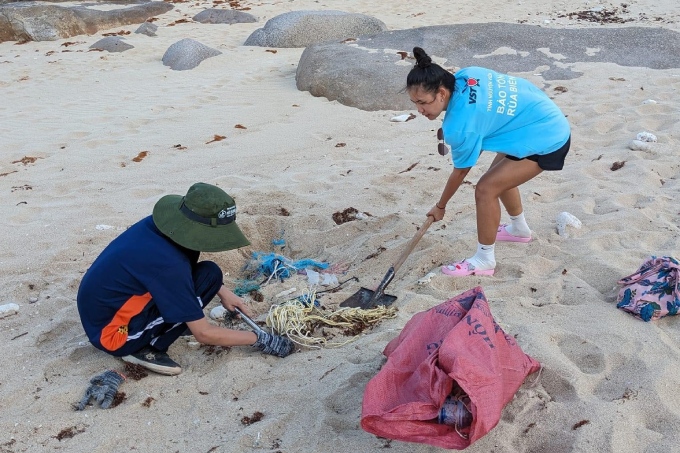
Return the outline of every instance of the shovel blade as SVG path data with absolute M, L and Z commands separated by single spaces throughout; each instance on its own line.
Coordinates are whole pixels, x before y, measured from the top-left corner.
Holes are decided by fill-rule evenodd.
M 382 293 L 375 304 L 371 304 L 371 300 L 374 294 L 374 291 L 363 287 L 339 305 L 342 307 L 346 307 L 368 309 L 373 308 L 378 305 L 390 306 L 398 297 Z

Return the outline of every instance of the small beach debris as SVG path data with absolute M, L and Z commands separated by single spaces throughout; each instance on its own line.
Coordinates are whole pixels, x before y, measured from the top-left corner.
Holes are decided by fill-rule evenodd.
M 174 145 L 173 148 L 180 150 L 185 150 L 188 148 L 185 146 L 180 145 L 182 144 L 176 144 L 178 145 Z
M 611 171 L 616 171 L 624 167 L 626 161 L 617 161 L 613 163 L 611 167 Z
M 211 319 L 218 320 L 222 320 L 225 318 L 227 310 L 222 306 L 219 306 L 215 307 L 211 310 L 209 315 Z
M 406 122 L 412 120 L 416 118 L 416 115 L 411 113 L 412 114 L 405 114 L 397 116 L 392 117 L 389 122 Z
M 568 88 L 567 88 L 563 86 L 558 86 L 554 88 L 554 92 L 555 91 L 559 93 L 564 93 L 568 92 Z
M 105 37 L 116 36 L 122 36 L 131 34 L 131 31 L 121 30 L 120 31 L 101 34 Z
M 132 159 L 133 162 L 140 162 L 150 153 L 147 151 L 141 151 L 137 156 Z
M 4 318 L 18 313 L 19 309 L 20 308 L 18 304 L 12 303 L 8 303 L 10 304 L 0 305 L 0 318 Z
M 339 283 L 337 276 L 334 274 L 328 273 L 324 273 L 323 276 L 323 282 L 320 284 L 323 286 L 329 286 L 338 285 Z
M 272 239 L 272 244 L 276 246 L 285 246 L 285 240 L 281 239 L 274 239 L 273 241 Z
M 281 216 L 290 216 L 290 212 L 286 209 L 282 207 L 278 209 L 280 210 L 279 211 L 278 214 Z
M 137 381 L 149 376 L 146 370 L 143 366 L 133 363 L 125 362 L 125 373 L 126 377 L 130 378 Z
M 340 225 L 357 219 L 356 215 L 360 212 L 356 208 L 350 207 L 342 211 L 335 212 L 332 216 L 334 222 L 338 225 Z
M 242 129 L 245 130 L 248 128 L 240 124 L 236 124 L 234 127 L 238 129 Z
M 657 104 L 657 101 L 656 101 L 652 99 L 648 99 L 642 102 L 643 105 L 652 104 Z
M 320 281 L 320 273 L 317 272 L 312 270 L 307 270 L 306 272 L 309 285 L 312 286 L 318 285 Z
M 628 147 L 629 149 L 637 151 L 651 151 L 652 147 L 649 143 L 638 140 L 633 140 L 629 142 Z
M 21 159 L 16 161 L 13 161 L 10 163 L 15 164 L 20 163 L 24 165 L 25 166 L 29 164 L 35 163 L 37 159 L 43 159 L 40 157 L 25 156 Z
M 113 398 L 113 401 L 109 407 L 110 408 L 114 408 L 123 403 L 127 398 L 126 392 L 122 392 L 118 391 L 119 392 L 116 392 Z
M 211 143 L 220 141 L 226 139 L 226 136 L 216 135 L 218 134 L 215 134 L 213 139 L 207 142 L 206 143 L 206 144 L 210 144 Z
M 10 341 L 12 341 L 16 339 L 20 338 L 28 334 L 28 332 L 23 332 L 25 333 L 22 333 L 11 338 Z
M 418 165 L 418 162 L 417 162 L 413 164 L 412 164 L 406 169 L 398 173 L 399 174 L 405 173 L 410 171 Z
M 590 423 L 590 421 L 588 420 L 582 420 L 573 425 L 572 430 L 575 430 L 585 425 Z
M 76 435 L 81 433 L 85 431 L 84 429 L 77 429 L 75 425 L 71 427 L 65 428 L 60 431 L 55 437 L 56 439 L 60 441 L 64 439 L 68 439 L 72 438 Z
M 260 421 L 264 418 L 264 414 L 258 411 L 253 414 L 254 415 L 248 416 L 244 416 L 241 420 L 242 424 L 247 426 Z
M 266 49 L 268 50 L 265 50 L 265 52 L 270 52 L 268 53 L 276 54 L 277 52 L 277 50 L 270 49 Z
M 377 251 L 367 256 L 364 260 L 364 261 L 375 258 L 387 249 L 384 247 L 380 246 L 377 250 Z
M 430 283 L 431 279 L 437 275 L 436 273 L 432 272 L 430 272 L 423 277 L 417 281 L 417 284 L 422 286 L 427 284 Z
M 154 401 L 156 401 L 155 398 L 151 397 L 147 397 L 145 401 L 142 404 L 143 407 L 145 407 L 149 408 Z
M 294 287 L 287 290 L 285 290 L 275 295 L 275 298 L 279 298 L 290 295 L 291 294 L 296 291 L 296 288 Z
M 637 134 L 637 140 L 639 141 L 651 143 L 652 142 L 657 142 L 657 137 L 653 134 L 649 132 L 644 131 Z
M 113 229 L 114 227 L 114 226 L 102 224 L 100 224 L 95 226 L 95 229 L 100 231 L 105 230 Z
M 557 225 L 557 231 L 560 236 L 565 237 L 569 237 L 565 227 L 571 226 L 579 230 L 582 226 L 582 222 L 577 218 L 573 215 L 567 212 L 562 212 L 558 214 L 556 221 Z
M 346 143 L 340 142 L 335 145 L 336 148 L 341 148 L 346 146 Z
M 191 20 L 187 19 L 183 18 L 185 19 L 180 19 L 175 21 L 175 22 L 169 24 L 166 26 L 175 26 L 176 24 L 189 23 L 190 21 Z

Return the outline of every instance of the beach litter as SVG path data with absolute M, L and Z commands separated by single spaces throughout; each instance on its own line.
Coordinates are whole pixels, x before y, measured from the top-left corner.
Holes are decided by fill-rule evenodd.
M 342 211 L 335 212 L 332 216 L 333 221 L 338 225 L 340 225 L 352 221 L 356 220 L 359 213 L 357 209 L 353 207 L 349 207 Z
M 211 310 L 209 315 L 211 319 L 216 320 L 222 320 L 224 319 L 226 315 L 227 309 L 222 306 L 218 306 L 216 307 L 215 307 Z
M 334 274 L 324 273 L 322 274 L 312 270 L 307 270 L 306 272 L 309 285 L 314 286 L 318 285 L 325 286 L 337 285 L 339 284 L 337 276 Z M 320 279 L 323 278 L 323 280 Z
M 423 277 L 417 281 L 417 284 L 422 286 L 426 285 L 430 283 L 432 278 L 436 276 L 437 274 L 433 272 L 430 272 Z
M 303 291 L 306 302 L 296 299 L 272 306 L 266 318 L 266 324 L 275 334 L 285 336 L 298 345 L 314 348 L 331 347 L 340 347 L 356 340 L 365 329 L 376 325 L 384 319 L 396 318 L 397 308 L 381 306 L 366 310 L 358 308 L 342 308 L 335 311 L 327 310 L 318 306 L 316 302 L 316 293 L 312 291 Z M 339 334 L 352 337 L 345 341 L 339 342 L 332 342 L 327 339 L 334 334 L 325 332 L 325 328 L 334 328 L 339 329 Z M 315 336 L 316 330 L 322 330 L 321 336 Z
M 405 114 L 401 115 L 395 116 L 390 119 L 390 122 L 406 122 L 416 118 L 416 114 Z
M 294 287 L 287 290 L 285 290 L 275 295 L 275 298 L 279 298 L 287 296 L 293 293 L 297 290 L 295 287 Z
M 557 231 L 560 236 L 565 237 L 569 237 L 567 231 L 566 227 L 571 226 L 579 230 L 582 226 L 582 222 L 578 218 L 571 214 L 567 212 L 562 212 L 558 214 L 556 219 L 557 227 Z
M 650 143 L 657 142 L 657 137 L 653 134 L 649 132 L 644 131 L 639 133 L 638 132 L 636 139 L 639 141 L 646 142 Z
M 240 297 L 250 293 L 255 298 L 262 285 L 266 285 L 272 280 L 284 281 L 294 275 L 302 272 L 310 268 L 326 269 L 329 265 L 328 263 L 315 261 L 310 259 L 304 259 L 295 261 L 283 256 L 274 253 L 254 252 L 250 261 L 244 266 L 243 271 L 245 275 L 244 279 L 238 280 L 233 293 Z
M 633 140 L 628 143 L 628 148 L 635 151 L 651 151 L 652 149 L 651 145 L 649 143 L 638 140 Z
M 14 303 L 9 303 L 11 304 L 0 305 L 0 318 L 4 318 L 18 313 L 19 309 L 19 305 Z
M 643 105 L 652 104 L 657 104 L 657 101 L 656 101 L 652 99 L 648 99 L 642 102 Z

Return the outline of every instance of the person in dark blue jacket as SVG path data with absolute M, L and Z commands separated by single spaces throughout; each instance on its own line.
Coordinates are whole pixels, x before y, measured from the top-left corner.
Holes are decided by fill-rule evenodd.
M 181 367 L 168 356 L 167 350 L 188 328 L 198 342 L 221 346 L 254 345 L 264 352 L 284 357 L 293 351 L 293 343 L 286 338 L 264 332 L 258 333 L 232 330 L 212 325 L 206 319 L 202 309 L 217 295 L 224 307 L 232 312 L 237 308 L 247 315 L 251 312 L 240 299 L 223 285 L 221 268 L 212 261 L 199 261 L 200 252 L 219 252 L 243 247 L 250 244 L 235 222 L 236 208 L 234 200 L 219 187 L 198 182 L 190 188 L 186 195 L 167 195 L 156 203 L 152 215 L 136 223 L 109 244 L 86 272 L 79 287 L 77 303 L 82 324 L 91 343 L 100 350 L 129 362 L 138 364 L 161 374 L 173 375 L 181 373 Z

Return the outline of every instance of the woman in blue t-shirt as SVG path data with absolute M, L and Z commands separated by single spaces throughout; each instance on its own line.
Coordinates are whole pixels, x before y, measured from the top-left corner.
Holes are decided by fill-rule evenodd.
M 407 77 L 407 92 L 421 114 L 433 121 L 443 112 L 447 111 L 437 137 L 450 145 L 454 167 L 439 200 L 427 215 L 438 221 L 444 217 L 446 206 L 478 159 L 483 150 L 497 153 L 490 167 L 478 182 L 475 191 L 478 238 L 477 252 L 471 257 L 443 267 L 441 271 L 450 276 L 493 275 L 496 265 L 494 249 L 496 241 L 520 242 L 525 243 L 531 241 L 531 231 L 526 223 L 518 187 L 544 171 L 562 170 L 570 145 L 570 126 L 563 113 L 542 91 L 526 80 L 478 67 L 463 68 L 454 75 L 433 62 L 423 49 L 417 47 L 412 50 L 417 62 Z M 499 198 L 512 219 L 510 225 L 500 225 L 501 214 Z M 447 154 L 443 142 L 439 147 L 440 154 Z

